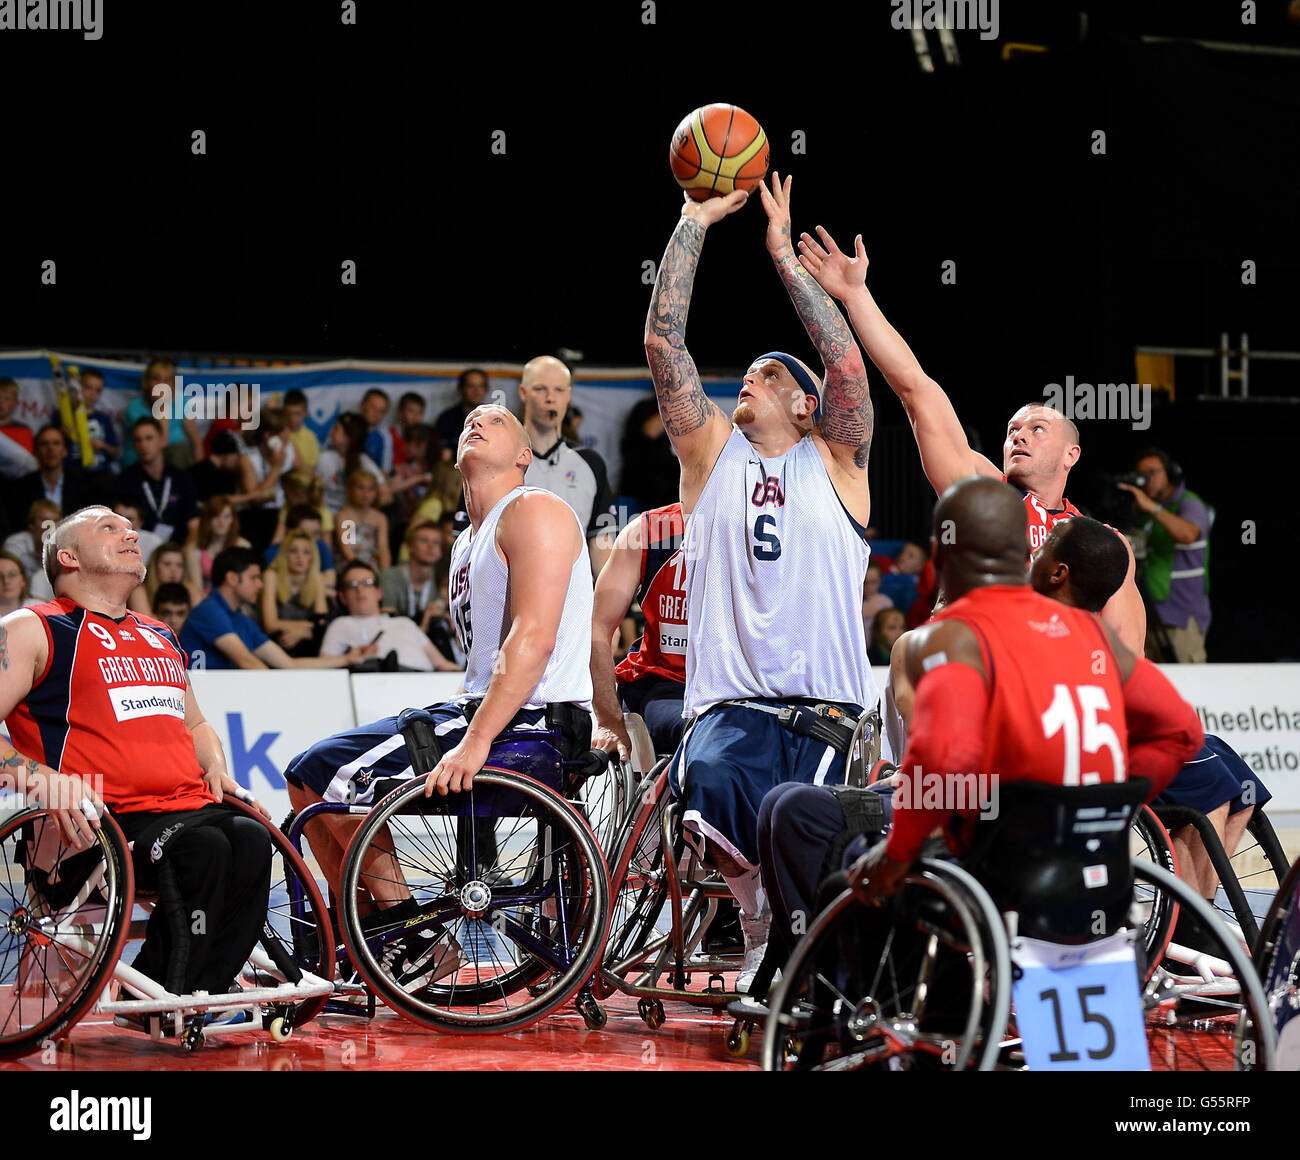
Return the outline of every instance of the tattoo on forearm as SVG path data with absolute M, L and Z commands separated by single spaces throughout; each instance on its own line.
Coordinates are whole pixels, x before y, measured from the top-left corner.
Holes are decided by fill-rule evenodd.
M 646 325 L 648 359 L 665 428 L 671 437 L 686 435 L 702 427 L 713 414 L 713 405 L 705 394 L 694 362 L 685 345 L 685 329 L 696 269 L 705 229 L 688 217 L 678 223 L 661 262 Z
M 0 671 L 5 671 L 10 667 L 10 663 L 7 646 L 8 630 L 0 623 Z
M 828 441 L 854 448 L 854 463 L 865 469 L 874 425 L 874 415 L 864 361 L 847 322 L 834 302 L 802 267 L 787 244 L 772 256 L 778 271 L 809 337 L 821 357 L 826 372 L 822 398 L 822 435 Z

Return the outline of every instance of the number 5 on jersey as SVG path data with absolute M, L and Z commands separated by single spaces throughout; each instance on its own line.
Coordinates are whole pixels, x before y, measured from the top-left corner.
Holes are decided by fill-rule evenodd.
M 776 523 L 775 517 L 769 513 L 763 513 L 756 518 L 754 528 L 754 539 L 761 542 L 753 545 L 752 552 L 755 559 L 768 561 L 779 559 L 782 550 L 780 541 L 774 530 Z

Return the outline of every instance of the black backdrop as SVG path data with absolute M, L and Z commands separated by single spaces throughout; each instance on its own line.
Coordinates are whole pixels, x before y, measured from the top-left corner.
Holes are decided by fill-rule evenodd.
M 1142 33 L 1300 47 L 1300 26 L 1285 22 L 1283 0 L 1263 0 L 1255 29 L 1240 25 L 1240 4 L 1001 2 L 998 40 L 958 33 L 964 63 L 923 76 L 886 0 L 844 6 L 815 0 L 779 8 L 659 0 L 651 26 L 639 0 L 568 6 L 516 2 L 468 7 L 360 0 L 356 27 L 343 26 L 338 3 L 193 5 L 106 2 L 104 39 L 86 43 L 75 33 L 6 32 L 6 228 L 0 274 L 7 346 L 63 349 L 518 360 L 567 345 L 598 364 L 637 365 L 647 296 L 642 263 L 659 258 L 679 201 L 667 169 L 667 139 L 682 115 L 710 99 L 740 103 L 765 124 L 777 169 L 794 172 L 795 228 L 824 224 L 844 243 L 864 232 L 876 296 L 996 460 L 1006 415 L 1054 381 L 1131 382 L 1136 343 L 1213 346 L 1221 331 L 1249 331 L 1254 348 L 1297 349 L 1300 260 L 1296 208 L 1300 57 L 1227 54 L 1184 44 L 1143 44 Z M 1069 489 L 1077 503 L 1096 500 L 1099 470 L 1124 469 L 1141 444 L 1159 442 L 1182 460 L 1192 485 L 1216 505 L 1211 656 L 1222 661 L 1300 657 L 1290 591 L 1289 465 L 1300 433 L 1295 364 L 1256 365 L 1254 388 L 1292 403 L 1204 404 L 1202 371 L 1180 365 L 1178 399 L 1142 434 L 1116 422 L 1082 423 L 1084 454 Z M 701 368 L 737 373 L 759 349 L 808 349 L 762 248 L 762 211 L 755 205 L 709 232 L 688 337 Z M 875 378 L 881 436 L 873 469 L 878 504 L 900 534 L 923 535 L 931 499 L 901 425 L 902 410 Z M 1046 44 L 1049 52 L 1000 60 L 1008 41 Z M 40 286 L 40 261 L 57 260 L 58 285 Z M 358 285 L 339 284 L 344 259 L 357 262 Z M 206 131 L 207 156 L 191 155 L 192 130 Z M 1257 285 L 1241 285 L 1242 260 L 1257 263 Z M 1104 157 L 1089 149 L 1095 129 L 1107 133 Z M 939 282 L 946 260 L 956 262 L 956 285 Z M 496 129 L 506 131 L 505 155 L 490 152 Z M 1255 521 L 1255 545 L 1241 543 L 1245 520 Z M 799 129 L 807 152 L 790 155 Z

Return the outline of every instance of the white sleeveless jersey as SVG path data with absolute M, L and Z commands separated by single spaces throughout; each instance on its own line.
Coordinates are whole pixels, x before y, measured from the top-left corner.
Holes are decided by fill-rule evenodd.
M 685 548 L 690 634 L 687 652 L 684 717 L 696 717 L 720 701 L 739 698 L 809 697 L 875 707 L 878 697 L 868 666 L 861 602 L 870 549 L 838 496 L 812 438 L 806 436 L 782 456 L 764 461 L 739 430 L 732 431 L 686 524 Z
M 508 506 L 519 496 L 542 489 L 517 487 L 501 498 L 488 514 L 477 531 L 464 531 L 454 542 L 451 554 L 449 592 L 453 621 L 466 657 L 465 693 L 476 698 L 486 695 L 500 649 L 512 625 L 511 602 L 512 578 L 494 543 L 497 524 Z M 580 553 L 573 565 L 553 651 L 540 680 L 522 707 L 537 708 L 550 703 L 573 702 L 589 708 L 591 699 L 590 657 L 593 592 L 589 556 L 584 534 Z M 530 582 L 522 575 L 514 580 L 515 586 Z M 577 517 L 566 507 L 577 526 Z

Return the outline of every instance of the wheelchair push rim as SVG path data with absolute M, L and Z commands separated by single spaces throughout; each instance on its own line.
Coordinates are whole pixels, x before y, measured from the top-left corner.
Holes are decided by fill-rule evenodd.
M 131 859 L 119 827 L 106 812 L 101 813 L 95 844 L 88 851 L 73 851 L 57 839 L 58 826 L 48 810 L 35 808 L 20 811 L 0 825 L 0 1058 L 16 1058 L 66 1034 L 96 1003 L 112 976 L 128 934 L 134 887 Z M 46 899 L 34 873 L 19 860 L 19 843 L 27 852 L 21 858 L 52 852 L 54 860 L 39 871 L 45 875 L 52 896 Z M 75 858 L 84 858 L 84 868 L 73 869 Z M 100 860 L 95 863 L 92 852 L 98 850 Z M 61 878 L 64 889 L 54 894 Z M 67 866 L 66 876 L 57 872 Z

